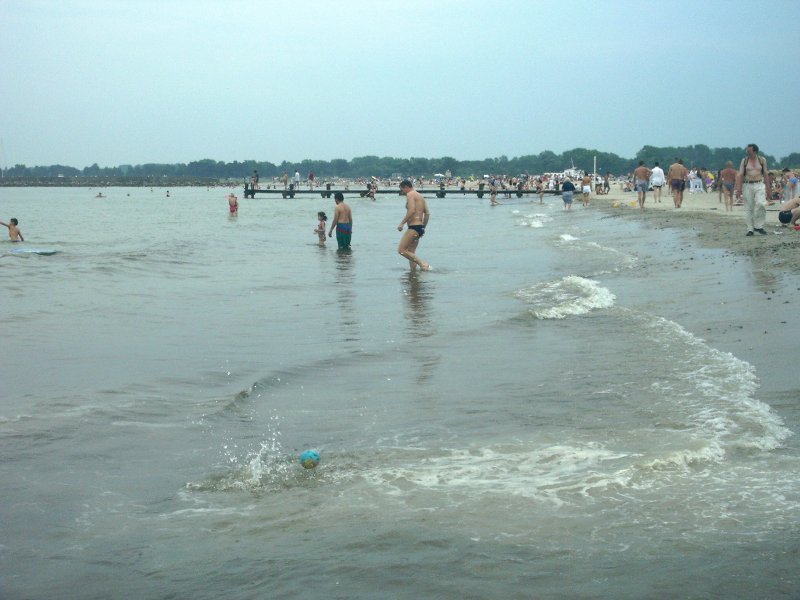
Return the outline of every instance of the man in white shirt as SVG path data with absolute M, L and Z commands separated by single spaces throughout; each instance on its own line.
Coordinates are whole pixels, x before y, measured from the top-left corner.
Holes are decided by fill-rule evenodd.
M 655 201 L 659 203 L 661 202 L 661 194 L 662 188 L 666 181 L 663 169 L 659 166 L 659 162 L 656 161 L 651 173 L 650 181 L 653 188 L 653 193 Z

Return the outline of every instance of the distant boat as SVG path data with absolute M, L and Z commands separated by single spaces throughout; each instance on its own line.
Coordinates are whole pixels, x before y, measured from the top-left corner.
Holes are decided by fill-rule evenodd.
M 563 180 L 568 177 L 573 180 L 579 180 L 584 177 L 585 173 L 582 169 L 577 169 L 575 166 L 573 161 L 571 159 L 571 167 L 566 169 L 561 172 L 546 172 L 542 175 L 547 179 L 552 180 Z
M 563 171 L 563 177 L 569 177 L 572 179 L 582 179 L 586 173 L 583 170 L 575 168 L 574 163 L 571 158 L 571 167 Z

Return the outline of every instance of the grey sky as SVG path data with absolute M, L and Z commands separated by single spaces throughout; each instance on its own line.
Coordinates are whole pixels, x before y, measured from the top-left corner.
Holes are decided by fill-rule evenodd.
M 198 159 L 292 161 L 363 156 L 429 157 L 452 156 L 460 160 L 522 155 L 587 147 L 631 157 L 644 145 L 743 146 L 754 141 L 766 152 L 780 158 L 800 149 L 796 119 L 800 85 L 797 69 L 800 2 L 719 0 L 679 3 L 616 0 L 341 0 L 252 1 L 248 0 L 1 0 L 0 5 L 0 51 L 3 57 L 0 126 L 4 166 L 64 164 L 73 166 L 187 162 Z

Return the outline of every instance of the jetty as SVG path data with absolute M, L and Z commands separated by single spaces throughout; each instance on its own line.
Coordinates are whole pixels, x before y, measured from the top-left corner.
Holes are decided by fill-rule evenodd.
M 398 188 L 387 188 L 377 189 L 370 187 L 365 187 L 358 189 L 333 189 L 330 183 L 323 187 L 315 189 L 308 189 L 296 188 L 291 183 L 286 189 L 268 188 L 257 188 L 251 183 L 244 183 L 244 198 L 254 198 L 258 195 L 280 195 L 283 199 L 298 196 L 319 194 L 322 198 L 332 198 L 336 192 L 340 192 L 345 196 L 367 198 L 373 198 L 377 195 L 403 195 Z M 488 184 L 480 183 L 478 189 L 455 188 L 442 185 L 427 189 L 417 190 L 424 194 L 433 194 L 438 198 L 444 198 L 448 196 L 476 196 L 480 199 L 491 194 Z M 535 189 L 526 189 L 522 187 L 515 188 L 497 189 L 497 197 L 511 195 L 520 198 L 527 195 L 539 195 Z M 555 195 L 561 195 L 558 185 L 555 190 L 544 190 L 544 194 Z

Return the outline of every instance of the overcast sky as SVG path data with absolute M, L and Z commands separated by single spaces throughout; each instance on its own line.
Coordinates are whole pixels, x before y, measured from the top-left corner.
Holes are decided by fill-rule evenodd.
M 800 149 L 797 118 L 800 107 L 800 1 L 709 0 L 678 3 L 618 0 L 155 0 L 0 0 L 0 112 L 1 166 L 62 164 L 74 166 L 188 162 L 199 159 L 281 161 L 379 156 L 473 159 L 517 156 L 584 147 L 631 157 L 644 145 L 675 146 L 703 143 L 712 147 L 742 147 L 751 141 L 778 159 Z

